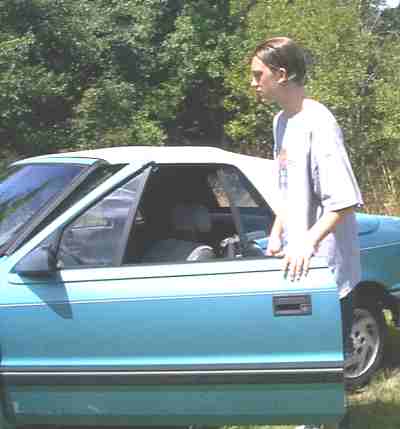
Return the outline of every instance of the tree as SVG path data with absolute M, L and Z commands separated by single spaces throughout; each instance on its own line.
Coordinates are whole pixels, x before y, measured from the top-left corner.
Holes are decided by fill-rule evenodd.
M 399 35 L 400 31 L 400 4 L 395 8 L 387 8 L 381 13 L 378 25 L 377 26 L 377 32 L 382 35 L 396 34 Z
M 381 11 L 382 0 L 292 0 L 285 2 L 265 0 L 1 0 L 0 5 L 0 135 L 3 150 L 11 149 L 21 156 L 68 149 L 137 144 L 220 144 L 233 150 L 271 156 L 272 142 L 272 119 L 277 107 L 256 105 L 250 86 L 248 57 L 257 43 L 267 37 L 286 34 L 306 46 L 309 70 L 308 93 L 325 103 L 333 110 L 345 132 L 346 142 L 359 178 L 364 183 L 376 182 L 374 168 L 377 163 L 387 171 L 384 187 L 395 189 L 399 155 L 399 120 L 397 104 L 400 94 L 397 70 L 400 62 L 398 24 L 399 8 Z
M 232 25 L 227 2 L 159 0 L 6 0 L 0 3 L 0 39 L 9 47 L 0 50 L 0 78 L 4 85 L 0 108 L 2 120 L 0 135 L 21 154 L 32 154 L 57 149 L 132 144 L 159 144 L 186 136 L 195 137 L 221 134 L 224 111 L 222 103 L 224 71 L 227 65 L 224 46 Z
M 69 122 L 75 103 L 79 100 L 81 89 L 99 73 L 101 53 L 97 48 L 96 38 L 85 29 L 90 28 L 90 23 L 84 12 L 85 3 L 76 11 L 72 2 L 58 0 L 54 1 L 44 0 L 5 0 L 0 3 L 0 78 L 2 90 L 0 96 L 1 138 L 19 154 L 33 154 L 51 150 L 67 144 Z

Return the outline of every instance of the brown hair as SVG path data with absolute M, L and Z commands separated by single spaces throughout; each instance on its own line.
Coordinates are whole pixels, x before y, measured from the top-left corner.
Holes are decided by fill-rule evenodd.
M 277 69 L 284 68 L 287 72 L 288 80 L 293 81 L 299 84 L 304 84 L 306 75 L 306 66 L 304 50 L 292 40 L 286 37 L 276 37 L 267 40 L 259 44 L 254 51 L 252 57 L 256 56 L 266 65 L 272 68 Z

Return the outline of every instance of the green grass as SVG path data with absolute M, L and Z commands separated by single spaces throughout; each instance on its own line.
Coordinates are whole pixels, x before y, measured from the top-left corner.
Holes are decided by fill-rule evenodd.
M 388 337 L 387 340 L 383 368 L 369 384 L 369 385 L 359 391 L 349 395 L 349 417 L 352 429 L 400 429 L 400 331 L 397 331 L 393 326 L 389 325 Z

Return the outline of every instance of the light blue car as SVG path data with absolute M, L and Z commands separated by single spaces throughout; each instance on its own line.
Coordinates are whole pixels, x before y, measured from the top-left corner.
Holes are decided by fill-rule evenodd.
M 273 220 L 268 183 L 272 170 L 272 162 L 207 147 L 125 147 L 36 157 L 14 163 L 0 178 L 0 317 L 1 425 L 48 424 L 89 425 L 187 425 L 257 424 L 337 421 L 344 413 L 344 379 L 340 309 L 337 288 L 323 259 L 314 258 L 308 278 L 293 283 L 283 276 L 280 259 L 264 257 L 265 235 Z M 362 216 L 360 224 L 366 275 L 359 294 L 362 299 L 353 330 L 354 338 L 379 357 L 364 359 L 345 375 L 357 381 L 379 365 L 383 328 L 382 305 L 395 307 L 396 268 L 390 264 L 400 251 L 397 245 L 384 247 L 382 261 L 373 255 L 379 244 L 376 231 L 387 221 L 397 233 L 397 220 Z M 389 231 L 387 241 L 395 237 Z

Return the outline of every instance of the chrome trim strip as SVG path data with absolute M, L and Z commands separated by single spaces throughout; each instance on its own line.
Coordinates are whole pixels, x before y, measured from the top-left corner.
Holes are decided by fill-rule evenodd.
M 0 374 L 5 372 L 26 373 L 100 373 L 108 372 L 123 373 L 131 372 L 132 373 L 183 372 L 225 371 L 288 371 L 292 370 L 296 371 L 301 370 L 343 369 L 343 360 L 331 361 L 318 361 L 306 362 L 300 361 L 293 363 L 288 362 L 274 363 L 238 363 L 232 364 L 228 363 L 210 364 L 187 364 L 173 365 L 169 364 L 159 365 L 134 365 L 130 366 L 126 365 L 119 365 L 119 369 L 113 369 L 112 365 L 102 366 L 80 366 L 78 370 L 70 366 L 8 366 L 6 365 L 0 366 Z
M 7 308 L 11 309 L 22 308 L 49 307 L 49 304 L 56 306 L 86 304 L 100 304 L 123 303 L 146 301 L 188 299 L 228 298 L 231 297 L 254 296 L 262 296 L 271 297 L 271 291 L 251 291 L 247 292 L 243 291 L 241 292 L 222 292 L 218 293 L 214 292 L 197 294 L 191 294 L 160 296 L 140 296 L 125 298 L 126 297 L 97 299 L 89 300 L 91 299 L 57 301 L 47 302 L 45 301 L 33 303 L 18 303 L 0 304 L 0 308 Z M 280 295 L 285 296 L 292 291 L 283 290 L 275 293 L 276 296 Z M 314 288 L 311 293 L 326 293 L 326 290 Z M 298 295 L 302 293 L 301 291 L 297 291 L 292 295 Z
M 343 383 L 343 368 L 299 369 L 286 369 L 269 370 L 230 370 L 208 371 L 82 371 L 35 371 L 31 372 L 13 371 L 2 371 L 2 375 L 6 384 L 23 385 L 138 385 L 185 385 L 265 384 L 298 384 Z
M 300 369 L 280 370 L 236 370 L 204 371 L 33 371 L 29 372 L 21 371 L 1 371 L 0 373 L 5 376 L 10 375 L 32 376 L 33 375 L 41 376 L 56 375 L 69 375 L 73 376 L 77 375 L 81 376 L 88 375 L 102 376 L 109 375 L 201 375 L 205 374 L 220 375 L 243 374 L 272 374 L 307 373 L 313 373 L 317 372 L 322 373 L 342 373 L 344 368 L 299 369 Z
M 360 252 L 377 249 L 380 248 L 384 248 L 389 247 L 396 246 L 400 244 L 400 241 L 395 241 L 393 242 L 381 244 L 377 244 L 373 246 L 365 247 L 360 248 Z

